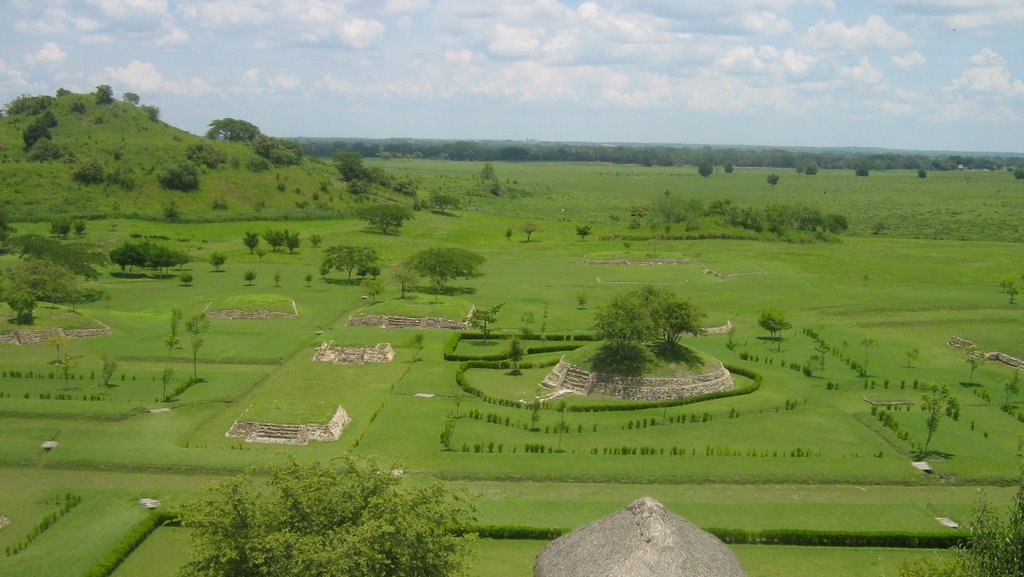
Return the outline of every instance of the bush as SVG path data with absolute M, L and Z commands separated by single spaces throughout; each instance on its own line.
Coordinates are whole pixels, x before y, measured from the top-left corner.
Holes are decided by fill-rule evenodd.
M 167 512 L 151 514 L 136 525 L 115 544 L 113 548 L 106 553 L 100 561 L 85 573 L 84 577 L 109 577 L 126 558 L 154 531 L 159 527 L 165 524 L 172 524 L 177 516 Z
M 84 184 L 97 184 L 102 183 L 105 179 L 105 170 L 103 164 L 97 160 L 93 159 L 80 163 L 73 172 L 72 176 L 75 180 Z
M 190 162 L 183 161 L 176 164 L 168 166 L 159 172 L 157 176 L 159 182 L 164 188 L 186 192 L 198 189 L 200 184 L 198 168 Z

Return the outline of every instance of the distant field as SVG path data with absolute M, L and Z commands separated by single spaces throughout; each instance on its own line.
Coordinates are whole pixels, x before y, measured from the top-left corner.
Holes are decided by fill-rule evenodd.
M 82 242 L 107 249 L 135 236 L 156 236 L 193 259 L 169 278 L 115 276 L 114 265 L 84 285 L 103 296 L 76 308 L 39 306 L 36 328 L 107 325 L 112 335 L 71 340 L 58 352 L 54 344 L 0 345 L 0 514 L 13 519 L 0 533 L 0 546 L 14 545 L 49 512 L 56 494 L 81 493 L 84 502 L 16 556 L 0 558 L 0 575 L 78 577 L 144 515 L 139 497 L 161 498 L 171 511 L 212 480 L 268 463 L 330 461 L 351 451 L 403 469 L 413 485 L 439 479 L 475 497 L 479 523 L 574 528 L 608 514 L 647 494 L 705 528 L 932 532 L 943 530 L 935 516 L 969 521 L 981 488 L 998 507 L 1009 501 L 1018 476 L 1020 443 L 1024 436 L 1019 395 L 1006 396 L 1010 367 L 986 361 L 972 373 L 964 352 L 946 343 L 953 336 L 974 340 L 982 350 L 1024 357 L 1024 304 L 1010 304 L 998 283 L 1022 276 L 1019 183 L 1004 173 L 930 173 L 926 180 L 904 172 L 785 174 L 774 189 L 763 182 L 767 171 L 742 169 L 702 180 L 693 169 L 561 164 L 495 164 L 500 179 L 513 194 L 498 199 L 475 191 L 480 163 L 373 161 L 391 172 L 416 177 L 425 199 L 435 189 L 457 191 L 470 204 L 448 216 L 421 210 L 395 235 L 382 235 L 356 220 L 237 222 L 179 224 L 125 219 L 90 221 Z M 535 419 L 524 403 L 545 392 L 537 385 L 565 351 L 536 352 L 522 359 L 533 366 L 514 377 L 506 367 L 464 366 L 466 392 L 455 379 L 462 362 L 443 360 L 453 331 L 347 326 L 350 316 L 379 313 L 463 319 L 469 309 L 501 306 L 491 330 L 502 335 L 528 329 L 527 347 L 564 344 L 565 335 L 593 334 L 593 313 L 615 295 L 646 282 L 675 292 L 704 308 L 709 327 L 733 323 L 734 333 L 686 339 L 686 346 L 762 377 L 761 387 L 748 394 L 679 406 L 642 408 L 605 398 L 566 397 L 567 412 L 546 404 Z M 631 207 L 649 203 L 667 190 L 703 200 L 732 199 L 736 204 L 802 203 L 849 215 L 852 233 L 835 242 L 800 243 L 734 240 L 601 240 L 606 235 L 651 233 L 629 228 Z M 901 560 L 932 552 L 745 546 L 735 548 L 751 575 L 892 575 Z M 467 247 L 487 258 L 477 277 L 451 280 L 451 292 L 436 298 L 421 280 L 404 300 L 392 276 L 398 264 L 417 251 L 436 246 Z M 250 444 L 223 435 L 237 418 L 293 424 L 325 421 L 340 404 L 353 418 L 338 441 L 295 446 Z M 343 273 L 319 274 L 324 252 L 306 242 L 315 233 L 326 247 L 339 244 L 372 246 L 381 254 L 384 292 L 375 303 Z M 195 358 L 188 334 L 169 352 L 166 343 L 172 308 L 188 317 L 207 309 L 290 311 L 294 300 L 298 318 L 213 319 Z M 529 576 L 540 541 L 478 543 L 474 575 Z M 178 529 L 161 529 L 115 575 L 159 574 L 182 560 L 188 546 Z M 917 408 L 872 408 L 871 402 L 918 402 L 925 382 L 946 384 L 960 401 L 959 419 L 943 418 L 924 456 L 925 415 Z M 397 356 L 390 364 L 337 365 L 310 360 L 324 340 L 351 347 L 391 343 Z M 250 254 L 241 241 L 244 232 L 289 227 L 304 240 L 296 253 Z M 756 324 L 762 310 L 781 309 L 792 323 L 780 345 Z M 460 355 L 501 355 L 509 341 L 463 341 L 453 351 Z M 686 265 L 588 264 L 587 258 L 686 259 Z M 173 368 L 172 390 L 196 375 L 201 380 L 163 403 L 161 375 Z M 448 414 L 458 414 L 450 451 L 438 439 Z M 66 382 L 55 361 L 60 353 L 79 357 Z M 48 234 L 48 223 L 15 222 L 20 233 Z M 103 354 L 119 363 L 109 384 L 101 379 Z M 228 257 L 220 273 L 207 262 L 214 250 Z M 936 472 L 926 476 L 910 465 L 923 456 Z M 528 219 L 539 226 L 529 243 L 520 228 Z M 594 234 L 582 240 L 575 233 L 579 224 L 592 224 Z M 0 269 L 10 266 L 18 256 L 0 253 Z M 195 276 L 191 287 L 176 279 L 182 271 Z M 50 452 L 39 447 L 46 439 L 59 441 Z M 242 276 L 255 271 L 253 287 Z

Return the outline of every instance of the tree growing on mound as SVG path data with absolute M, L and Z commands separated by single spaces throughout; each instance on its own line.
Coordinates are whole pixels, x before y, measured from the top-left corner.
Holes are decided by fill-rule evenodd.
M 213 140 L 223 140 L 237 142 L 252 142 L 262 134 L 259 128 L 247 121 L 230 118 L 224 118 L 211 121 L 207 132 L 206 137 Z
M 638 361 L 644 357 L 646 344 L 651 343 L 657 352 L 666 357 L 675 358 L 680 351 L 679 340 L 683 334 L 701 334 L 700 322 L 706 315 L 691 301 L 679 299 L 673 292 L 646 285 L 638 289 L 617 295 L 607 304 L 599 308 L 595 315 L 595 325 L 598 337 L 605 341 L 605 353 L 614 358 Z
M 472 521 L 473 509 L 459 494 L 437 483 L 423 487 L 402 487 L 402 477 L 350 456 L 345 458 L 342 469 L 319 464 L 304 466 L 293 462 L 272 468 L 267 479 L 252 471 L 212 486 L 208 497 L 185 504 L 181 523 L 193 530 L 193 559 L 182 569 L 184 577 L 239 577 L 248 575 L 325 577 L 343 575 L 350 577 L 398 576 L 443 577 L 462 574 L 473 537 L 456 532 Z

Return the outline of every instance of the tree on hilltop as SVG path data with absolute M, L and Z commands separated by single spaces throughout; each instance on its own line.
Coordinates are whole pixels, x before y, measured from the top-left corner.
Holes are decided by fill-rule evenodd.
M 224 118 L 211 121 L 209 124 L 209 129 L 206 133 L 205 137 L 214 140 L 223 140 L 235 142 L 254 142 L 256 138 L 262 134 L 259 128 L 253 124 L 246 121 L 230 118 Z

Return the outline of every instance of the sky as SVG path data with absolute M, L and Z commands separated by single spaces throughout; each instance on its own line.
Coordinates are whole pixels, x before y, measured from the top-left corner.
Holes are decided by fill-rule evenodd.
M 163 121 L 201 135 L 212 119 L 243 118 L 273 136 L 517 140 L 882 148 L 955 151 L 1024 152 L 1024 0 L 56 0 L 0 0 L 0 103 L 22 94 L 53 94 L 58 88 L 87 93 L 106 83 L 119 95 L 134 91 L 145 104 L 159 106 Z

